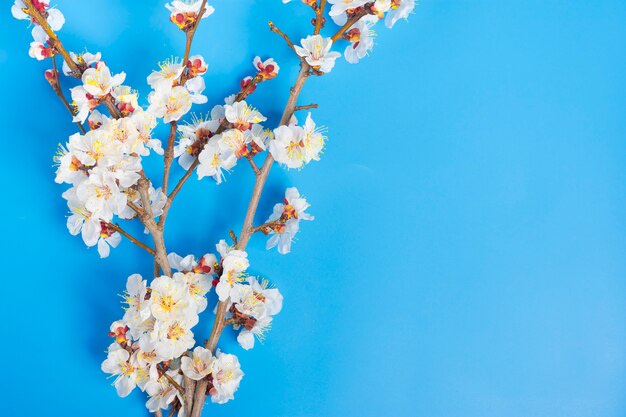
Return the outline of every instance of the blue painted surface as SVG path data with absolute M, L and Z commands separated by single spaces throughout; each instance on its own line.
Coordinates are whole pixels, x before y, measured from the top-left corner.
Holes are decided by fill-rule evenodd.
M 329 142 L 322 160 L 298 172 L 273 169 L 257 220 L 263 220 L 286 187 L 295 185 L 309 198 L 316 221 L 305 225 L 289 257 L 264 252 L 264 238 L 255 237 L 249 248 L 253 272 L 272 278 L 285 296 L 285 305 L 264 345 L 244 353 L 229 334 L 221 340 L 222 349 L 239 355 L 246 375 L 233 403 L 207 407 L 206 416 L 365 417 L 626 416 L 626 157 L 624 142 L 626 135 L 626 4 L 622 1 L 423 0 L 410 20 L 391 31 L 380 29 L 374 54 L 355 67 L 342 61 L 329 76 L 309 81 L 300 102 L 316 102 L 315 120 L 329 127 Z M 148 256 L 125 241 L 106 261 L 65 231 L 62 187 L 53 184 L 52 155 L 73 129 L 41 74 L 46 67 L 27 56 L 29 37 L 24 22 L 13 21 L 6 4 L 0 14 L 1 145 L 5 153 L 0 174 L 3 264 L 2 299 L 3 414 L 30 417 L 43 415 L 146 416 L 143 393 L 120 400 L 99 369 L 108 342 L 108 323 L 121 316 L 118 294 L 130 273 L 151 274 Z M 253 55 L 274 56 L 283 67 L 279 78 L 260 87 L 250 101 L 276 123 L 295 75 L 295 61 L 280 39 L 266 31 L 265 22 L 271 19 L 295 38 L 306 33 L 310 14 L 304 6 L 276 1 L 213 1 L 217 13 L 202 23 L 193 48 L 211 63 L 206 79 L 210 104 L 235 91 L 239 79 L 250 71 Z M 128 72 L 127 83 L 147 93 L 145 78 L 157 61 L 182 52 L 184 38 L 167 19 L 167 10 L 150 2 L 58 0 L 67 22 L 60 35 L 73 49 L 100 50 L 111 68 Z M 219 188 L 209 180 L 189 182 L 171 213 L 167 238 L 170 250 L 202 254 L 241 224 L 252 185 L 251 171 L 242 163 Z M 35 399 L 26 394 L 33 381 L 37 381 Z M 160 162 L 153 161 L 147 172 L 156 172 Z

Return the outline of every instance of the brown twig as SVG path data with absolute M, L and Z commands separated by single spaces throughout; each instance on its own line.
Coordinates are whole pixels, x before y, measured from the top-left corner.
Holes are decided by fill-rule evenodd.
M 274 23 L 270 21 L 269 23 L 268 21 L 268 27 L 269 25 L 271 31 L 281 36 L 285 41 L 290 48 L 295 51 L 294 43 L 291 40 L 288 35 L 287 35 L 283 32 L 277 27 L 276 27 Z
M 55 83 L 51 85 L 55 93 L 60 99 L 71 116 L 75 116 L 74 110 L 70 104 L 67 100 L 63 92 L 62 88 L 60 84 L 60 74 L 57 67 L 56 61 L 56 57 L 54 55 L 51 57 L 53 65 L 53 69 L 55 76 Z M 84 135 L 86 134 L 86 130 L 83 125 L 79 122 L 75 122 L 75 123 Z
M 174 148 L 176 136 L 177 126 L 177 122 L 173 120 L 170 124 L 170 131 L 166 148 L 164 152 L 164 169 L 162 190 L 167 196 L 168 189 L 168 185 L 171 167 L 174 155 Z
M 322 23 L 324 20 L 324 13 L 327 1 L 328 0 L 320 0 L 320 3 L 317 8 L 315 12 L 316 13 L 314 35 L 316 35 L 320 33 L 322 27 Z
M 199 160 L 196 158 L 184 174 L 177 183 L 170 194 L 169 194 L 163 209 L 163 213 L 160 218 L 160 223 L 164 221 L 168 214 L 173 201 L 182 188 L 185 183 L 190 177 L 199 164 Z M 251 89 L 261 81 L 261 77 L 257 74 L 243 90 L 239 92 L 235 98 L 236 103 L 237 102 L 241 101 L 247 97 Z M 216 131 L 215 135 L 222 133 L 227 127 L 227 123 L 224 119 Z M 253 169 L 258 168 L 252 159 L 248 159 Z
M 253 159 L 253 157 L 249 155 L 246 156 L 246 157 L 255 175 L 259 175 L 260 171 L 259 167 L 257 165 Z
M 101 103 L 105 105 L 110 114 L 113 118 L 117 119 L 121 118 L 121 114 L 118 108 L 116 107 L 114 98 L 113 98 L 110 94 L 99 100 Z
M 184 400 L 185 404 L 184 403 L 185 410 L 187 415 L 191 414 L 193 405 L 193 401 L 196 384 L 194 380 L 185 376 L 184 378 L 185 390 Z
M 154 242 L 155 260 L 159 265 L 165 276 L 172 276 L 171 267 L 167 258 L 167 253 L 164 240 L 163 231 L 158 226 L 154 219 L 153 213 L 151 207 L 149 195 L 149 180 L 143 177 L 138 180 L 137 187 L 142 203 L 142 209 L 138 211 L 139 217 L 152 236 Z
M 161 372 L 162 370 L 163 374 L 170 384 L 176 388 L 183 397 L 184 399 L 185 395 L 185 391 L 183 387 L 179 384 L 169 375 L 168 375 L 166 371 L 161 367 Z
M 295 106 L 294 111 L 295 112 L 308 109 L 316 109 L 319 107 L 318 104 L 310 104 L 308 105 Z
M 256 233 L 257 232 L 262 231 L 267 228 L 275 225 L 281 221 L 279 220 L 275 220 L 273 221 L 267 222 L 258 226 L 252 228 L 252 233 Z
M 107 223 L 107 227 L 109 227 L 124 236 L 128 239 L 133 243 L 146 251 L 151 255 L 154 256 L 155 253 L 154 250 L 149 247 L 142 242 L 138 240 L 120 227 L 118 224 L 111 223 Z
M 190 53 L 191 47 L 195 33 L 199 24 L 201 19 L 205 12 L 205 7 L 208 0 L 203 0 L 202 5 L 201 3 L 200 11 L 195 21 L 190 29 L 186 33 L 186 45 L 182 64 L 184 67 L 187 63 Z

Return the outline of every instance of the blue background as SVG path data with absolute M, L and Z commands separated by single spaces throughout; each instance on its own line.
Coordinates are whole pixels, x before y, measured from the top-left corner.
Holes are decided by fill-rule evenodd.
M 305 225 L 289 256 L 264 251 L 265 238 L 256 235 L 249 248 L 253 272 L 271 278 L 285 295 L 285 305 L 265 343 L 248 352 L 241 351 L 229 331 L 219 345 L 240 357 L 246 375 L 233 403 L 206 407 L 206 416 L 365 417 L 626 416 L 626 159 L 624 143 L 626 132 L 626 5 L 625 1 L 540 0 L 423 0 L 408 23 L 400 22 L 392 32 L 381 27 L 373 55 L 354 67 L 342 60 L 329 76 L 309 80 L 300 103 L 319 103 L 315 121 L 329 127 L 329 140 L 323 159 L 299 172 L 274 168 L 256 220 L 263 221 L 286 187 L 295 185 L 309 198 L 316 221 Z M 0 78 L 3 163 L 0 169 L 3 274 L 2 280 L 3 414 L 25 416 L 56 415 L 79 416 L 146 415 L 141 392 L 120 400 L 99 368 L 109 342 L 108 325 L 122 315 L 119 296 L 130 273 L 151 274 L 149 256 L 126 241 L 105 260 L 66 232 L 62 187 L 53 183 L 52 155 L 73 131 L 67 115 L 41 75 L 48 66 L 27 57 L 30 36 L 26 22 L 12 20 L 7 3 L 0 14 Z M 296 74 L 296 62 L 282 41 L 265 28 L 270 19 L 296 39 L 308 32 L 309 9 L 297 2 L 284 7 L 280 1 L 215 0 L 216 13 L 201 24 L 193 49 L 211 63 L 206 78 L 210 105 L 236 90 L 240 79 L 251 72 L 253 56 L 275 57 L 283 68 L 278 78 L 261 86 L 250 100 L 276 124 Z M 70 49 L 100 51 L 114 71 L 126 70 L 127 83 L 147 94 L 146 77 L 159 60 L 183 53 L 184 37 L 170 22 L 160 2 L 58 0 L 68 22 L 59 34 Z M 254 180 L 247 164 L 240 164 L 221 187 L 208 180 L 189 182 L 171 213 L 167 234 L 168 250 L 203 254 L 231 229 L 239 231 Z M 210 312 L 198 327 L 199 339 L 207 336 Z M 155 157 L 148 170 L 155 173 L 161 162 Z

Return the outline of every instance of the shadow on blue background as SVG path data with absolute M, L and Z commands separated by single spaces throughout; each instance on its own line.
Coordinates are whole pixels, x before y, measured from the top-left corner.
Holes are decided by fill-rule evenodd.
M 263 221 L 286 187 L 295 185 L 309 198 L 316 221 L 305 225 L 289 257 L 264 251 L 264 239 L 256 236 L 249 247 L 252 271 L 271 278 L 285 295 L 285 305 L 264 345 L 244 353 L 229 334 L 222 339 L 221 348 L 239 355 L 246 375 L 233 403 L 206 407 L 207 416 L 364 417 L 626 416 L 626 233 L 625 217 L 626 4 L 622 1 L 423 0 L 408 23 L 400 22 L 392 32 L 381 28 L 373 55 L 354 67 L 342 61 L 329 76 L 309 80 L 300 102 L 320 104 L 313 117 L 330 128 L 328 145 L 322 160 L 298 172 L 274 168 L 256 220 Z M 151 264 L 145 254 L 125 241 L 106 261 L 66 232 L 62 187 L 53 184 L 52 154 L 73 130 L 66 114 L 41 75 L 46 66 L 28 58 L 29 33 L 24 22 L 12 20 L 7 3 L 0 14 L 0 73 L 3 164 L 0 178 L 3 273 L 3 391 L 6 395 L 1 414 L 29 417 L 51 415 L 83 416 L 146 415 L 143 393 L 120 400 L 99 369 L 108 342 L 108 324 L 122 315 L 118 295 L 130 273 L 151 274 Z M 272 19 L 295 39 L 309 31 L 310 11 L 296 2 L 284 7 L 280 1 L 215 0 L 216 13 L 201 24 L 193 50 L 211 63 L 206 78 L 210 104 L 235 91 L 239 80 L 250 72 L 253 56 L 275 57 L 282 67 L 280 77 L 260 87 L 250 101 L 275 123 L 284 105 L 297 65 L 282 40 L 268 32 L 266 22 Z M 146 77 L 158 61 L 183 52 L 184 40 L 158 2 L 58 0 L 68 21 L 60 34 L 70 49 L 100 51 L 114 71 L 127 71 L 127 83 L 147 94 Z M 242 163 L 219 188 L 209 180 L 189 182 L 171 213 L 167 238 L 169 251 L 203 253 L 241 224 L 254 178 Z M 199 339 L 208 336 L 207 324 L 198 326 Z M 156 172 L 161 162 L 154 159 L 147 172 Z

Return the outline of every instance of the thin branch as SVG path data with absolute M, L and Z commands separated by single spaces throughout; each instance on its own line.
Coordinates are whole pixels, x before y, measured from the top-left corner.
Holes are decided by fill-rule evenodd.
M 162 219 L 166 218 L 173 201 L 185 183 L 190 177 L 199 164 L 197 157 L 178 182 L 170 194 L 169 194 L 163 209 L 163 213 L 160 219 L 160 223 L 166 221 Z M 239 92 L 235 98 L 236 103 L 246 98 L 253 86 L 257 85 L 262 78 L 257 74 L 243 90 Z M 216 131 L 215 135 L 222 133 L 226 128 L 228 122 L 224 119 Z M 252 160 L 251 165 L 253 169 L 257 166 Z
M 168 138 L 167 146 L 164 152 L 164 170 L 162 190 L 167 196 L 169 179 L 172 162 L 174 155 L 174 149 L 177 127 L 177 122 L 173 120 L 170 124 L 170 132 Z
M 269 227 L 271 227 L 279 223 L 279 220 L 275 220 L 273 221 L 267 222 L 258 226 L 252 228 L 252 233 L 255 233 L 263 230 Z
M 233 230 L 230 230 L 229 233 L 229 235 L 232 240 L 234 245 L 236 246 L 237 244 L 238 239 Z
M 60 84 L 60 74 L 57 67 L 56 61 L 56 57 L 54 55 L 50 58 L 52 59 L 54 75 L 55 75 L 55 83 L 51 85 L 55 93 L 60 99 L 72 117 L 75 116 L 74 110 L 66 98 L 63 92 L 62 88 Z M 74 122 L 79 128 L 83 134 L 86 134 L 86 130 L 83 125 L 79 122 Z
M 247 155 L 246 158 L 249 162 L 252 169 L 255 175 L 258 176 L 260 172 L 260 170 L 259 168 L 253 159 L 253 157 L 249 155 Z
M 155 260 L 159 265 L 164 274 L 171 277 L 171 267 L 167 258 L 167 254 L 162 230 L 158 226 L 154 219 L 149 196 L 149 180 L 145 177 L 138 179 L 137 188 L 141 198 L 143 210 L 138 211 L 139 217 L 152 236 L 154 242 Z
M 285 41 L 290 48 L 295 51 L 294 43 L 291 40 L 288 35 L 287 35 L 283 32 L 277 27 L 276 27 L 274 23 L 270 21 L 268 24 L 270 28 L 271 31 L 281 36 Z
M 107 109 L 113 118 L 117 119 L 121 118 L 121 114 L 119 110 L 115 104 L 115 100 L 110 94 L 100 100 L 101 103 L 104 104 Z
M 323 24 L 322 23 L 324 20 L 324 13 L 327 1 L 328 0 L 320 0 L 320 4 L 318 6 L 316 10 L 315 27 L 314 31 L 314 35 L 318 35 L 320 32 Z
M 152 249 L 134 237 L 124 230 L 117 224 L 111 223 L 107 223 L 107 227 L 109 227 L 113 229 L 128 239 L 133 243 L 146 251 L 151 255 L 154 256 L 155 253 L 153 249 Z
M 175 380 L 162 369 L 163 371 L 163 376 L 165 376 L 169 383 L 175 387 L 183 397 L 183 399 L 185 395 L 185 391 L 183 387 L 178 384 Z
M 184 68 L 186 66 L 189 58 L 192 44 L 195 34 L 201 19 L 205 12 L 205 7 L 208 0 L 203 0 L 200 10 L 196 19 L 191 28 L 188 29 L 186 33 L 186 40 L 185 51 L 183 57 L 182 64 Z M 181 84 L 185 81 L 186 72 L 183 72 L 180 77 L 179 80 Z
M 297 106 L 295 107 L 294 112 L 295 112 L 308 109 L 316 109 L 319 107 L 318 104 L 308 104 L 310 105 L 305 105 Z

